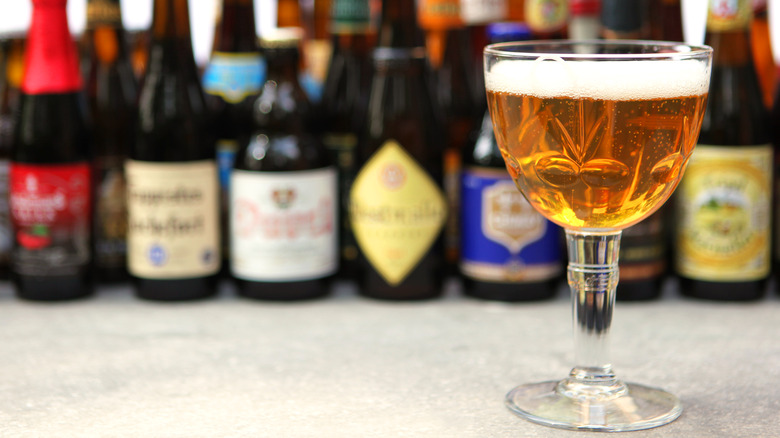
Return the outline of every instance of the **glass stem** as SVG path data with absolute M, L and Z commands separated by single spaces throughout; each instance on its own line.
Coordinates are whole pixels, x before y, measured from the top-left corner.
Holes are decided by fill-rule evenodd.
M 567 245 L 569 258 L 568 271 L 568 281 L 571 289 L 576 361 L 569 377 L 560 383 L 557 390 L 566 395 L 577 398 L 607 399 L 622 395 L 626 390 L 625 385 L 616 378 L 611 365 L 609 350 L 609 335 L 619 275 L 618 260 L 621 231 L 595 233 L 570 230 L 566 230 Z

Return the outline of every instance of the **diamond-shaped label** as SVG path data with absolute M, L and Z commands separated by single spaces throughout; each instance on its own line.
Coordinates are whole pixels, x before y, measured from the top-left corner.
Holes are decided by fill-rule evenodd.
M 387 140 L 368 161 L 357 176 L 350 193 L 350 215 L 353 232 L 361 249 L 370 263 L 389 284 L 396 285 L 402 282 L 426 253 L 442 230 L 447 217 L 447 204 L 442 190 L 422 167 L 395 140 Z

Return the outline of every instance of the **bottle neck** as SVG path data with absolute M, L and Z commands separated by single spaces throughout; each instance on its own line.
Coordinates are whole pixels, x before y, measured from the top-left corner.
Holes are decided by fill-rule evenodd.
M 187 0 L 155 0 L 154 4 L 151 36 L 152 42 L 169 39 L 179 39 L 191 49 L 190 33 L 189 10 Z
M 75 43 L 69 31 L 65 4 L 65 0 L 57 1 L 51 0 L 45 1 L 39 0 L 34 2 L 32 19 L 27 38 L 27 46 L 25 62 L 25 75 L 22 87 L 24 93 L 31 94 L 69 93 L 80 90 L 82 85 L 79 69 L 79 61 Z
M 421 30 L 417 23 L 416 5 L 414 0 L 382 1 L 382 18 L 379 31 L 378 44 L 379 47 L 388 47 L 405 48 L 424 47 L 425 43 Z
M 224 52 L 253 52 L 257 51 L 256 38 L 256 30 L 253 1 L 248 0 L 223 0 L 221 15 L 217 24 L 215 32 L 214 50 Z
M 265 52 L 268 68 L 268 80 L 274 80 L 278 82 L 285 82 L 298 83 L 300 56 L 297 48 L 266 48 Z
M 736 66 L 741 66 L 752 63 L 750 37 L 750 22 L 752 18 L 752 12 L 749 0 L 739 0 L 735 3 L 711 1 L 708 16 L 705 43 L 714 47 L 713 65 Z

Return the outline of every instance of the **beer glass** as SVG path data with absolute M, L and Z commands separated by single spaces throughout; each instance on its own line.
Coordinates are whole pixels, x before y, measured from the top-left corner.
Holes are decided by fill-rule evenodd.
M 488 45 L 484 51 L 486 88 L 494 130 L 508 170 L 522 193 L 539 212 L 565 229 L 569 257 L 568 280 L 572 295 L 576 362 L 567 379 L 522 385 L 508 393 L 506 403 L 511 410 L 530 421 L 550 426 L 574 430 L 625 431 L 651 428 L 674 421 L 683 411 L 678 398 L 664 390 L 620 381 L 613 371 L 608 352 L 608 340 L 618 279 L 618 254 L 621 231 L 655 212 L 674 190 L 693 151 L 702 122 L 709 85 L 712 51 L 709 47 L 666 42 L 636 41 L 534 41 Z

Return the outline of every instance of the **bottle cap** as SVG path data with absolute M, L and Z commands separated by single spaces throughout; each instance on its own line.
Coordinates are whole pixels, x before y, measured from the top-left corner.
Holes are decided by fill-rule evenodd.
M 259 44 L 261 48 L 295 48 L 299 47 L 301 41 L 304 33 L 302 28 L 296 27 L 283 27 L 281 28 L 274 28 L 267 31 L 262 34 L 259 39 Z
M 594 15 L 598 15 L 600 10 L 601 0 L 570 0 L 570 9 L 571 15 L 579 16 Z

